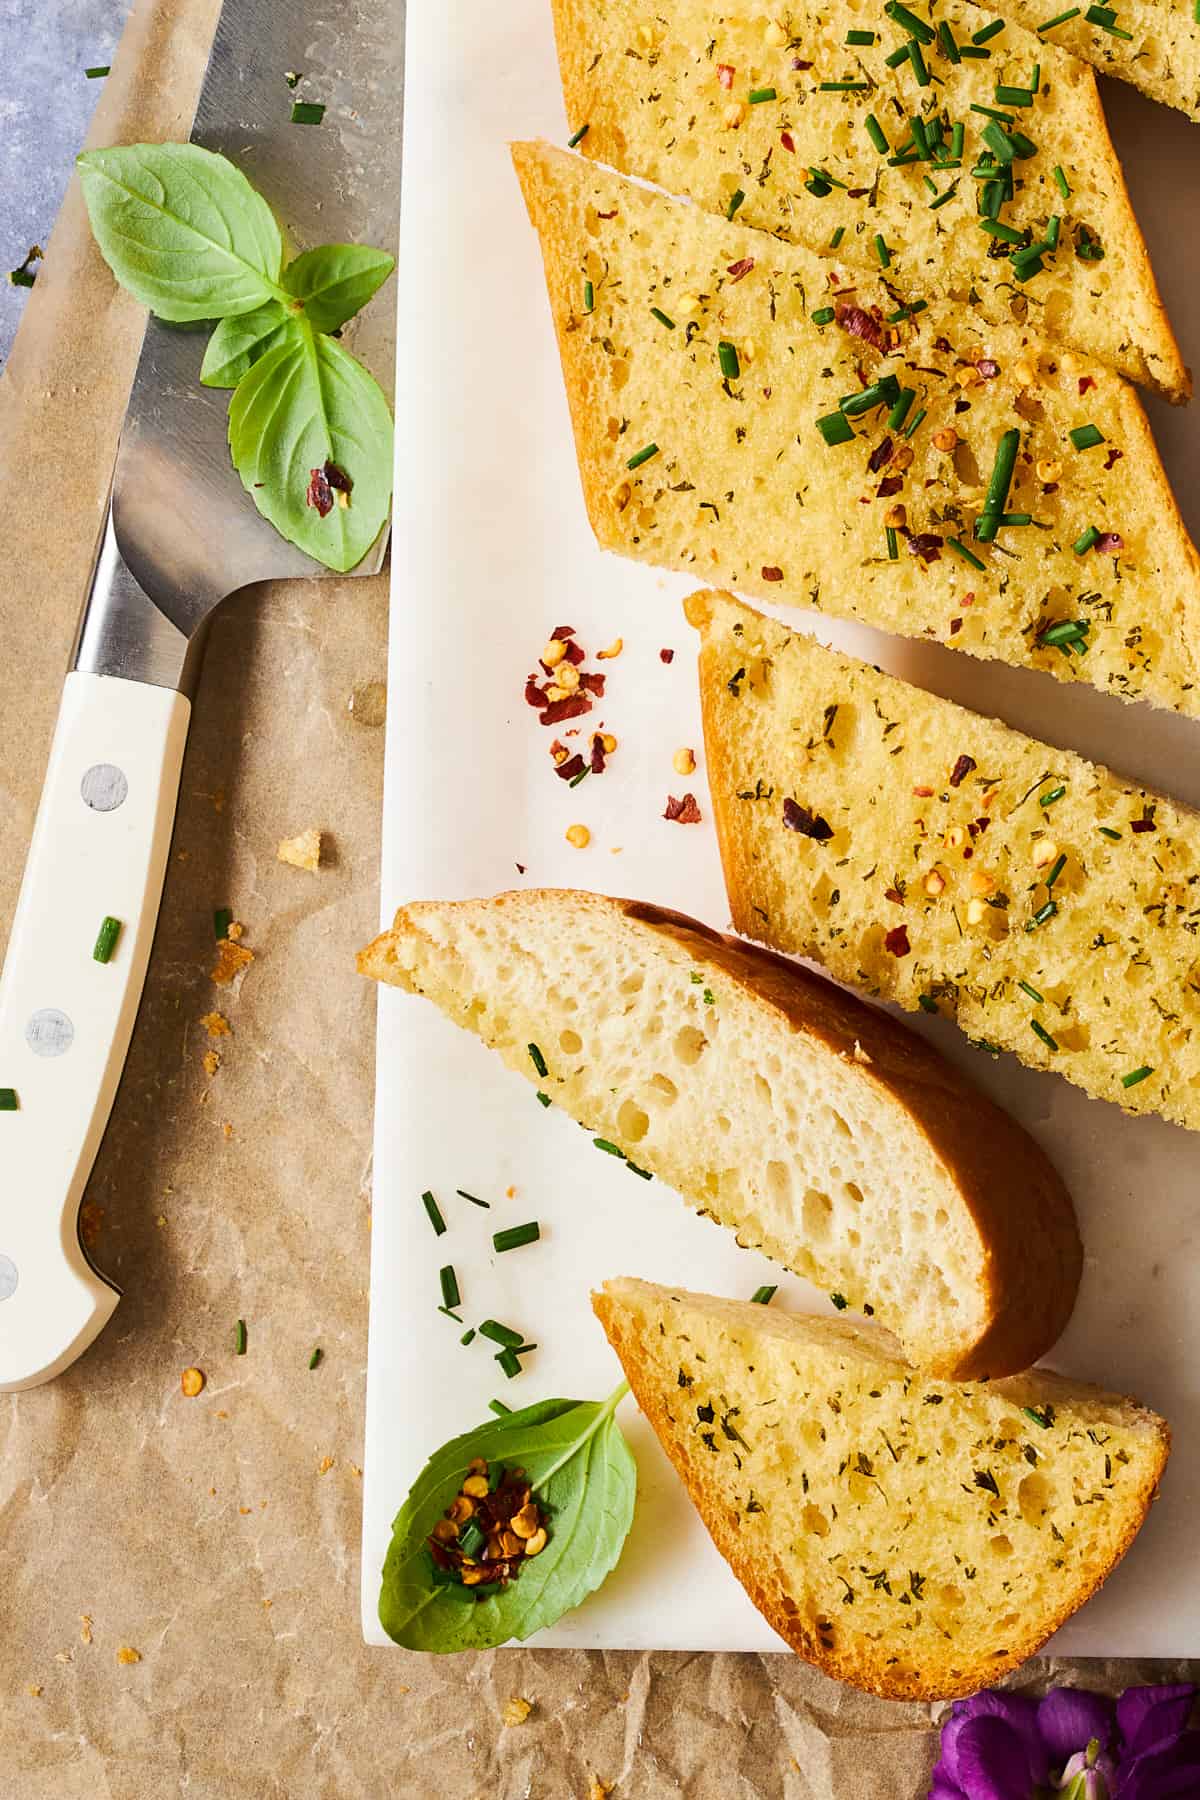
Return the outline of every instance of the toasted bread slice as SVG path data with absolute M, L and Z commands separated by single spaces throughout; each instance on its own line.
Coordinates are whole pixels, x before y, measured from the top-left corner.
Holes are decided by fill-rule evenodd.
M 916 0 L 907 8 L 824 5 L 756 6 L 733 14 L 708 0 L 554 0 L 567 113 L 585 154 L 826 255 L 837 267 L 876 275 L 882 266 L 906 301 L 947 299 L 998 324 L 1017 318 L 1179 401 L 1190 393 L 1189 377 L 1167 319 L 1108 134 L 1092 71 L 1056 45 L 961 0 Z M 847 31 L 865 26 L 874 42 L 847 45 Z M 980 223 L 985 206 L 1003 236 Z M 1032 260 L 1020 253 L 1034 244 L 1047 246 Z M 987 187 L 989 160 L 1002 187 Z
M 892 1325 L 916 1362 L 943 1371 L 1001 1374 L 1025 1366 L 1055 1340 L 1069 1316 L 1079 1278 L 1080 1248 L 1070 1199 L 1037 1145 L 928 1048 L 892 1020 L 804 970 L 658 907 L 581 892 L 544 890 L 503 894 L 494 900 L 414 904 L 359 959 L 363 973 L 428 996 L 641 1173 L 657 1173 L 697 1208 L 791 1269 Z
M 775 948 L 817 958 L 838 978 L 902 1005 L 952 1016 L 971 1037 L 1061 1075 L 1096 1096 L 1200 1130 L 1199 814 L 1067 751 L 1055 749 L 822 646 L 722 595 L 705 592 L 687 601 L 688 619 L 701 630 L 700 683 L 712 801 L 735 926 Z
M 1100 364 L 1057 353 L 1013 323 L 990 327 L 968 308 L 935 304 L 905 320 L 882 285 L 831 286 L 832 267 L 808 251 L 726 222 L 545 145 L 517 145 L 513 154 L 542 246 L 589 517 L 601 546 L 774 600 L 859 618 L 871 624 L 1177 709 L 1200 714 L 1200 561 L 1178 514 L 1136 393 Z M 1019 447 L 993 542 L 977 539 L 1000 447 Z M 879 403 L 870 411 L 842 413 L 870 383 Z M 1083 624 L 1077 656 L 1058 646 L 1058 632 Z
M 1086 16 L 1093 8 L 1048 8 L 1037 0 L 1011 0 L 1004 11 L 1017 23 L 1094 66 L 1099 72 L 1134 85 L 1150 98 L 1181 111 L 1194 121 L 1200 121 L 1200 34 L 1194 4 L 1189 7 L 1184 0 L 1120 0 L 1111 23 L 1100 24 Z M 1060 20 L 1049 33 L 1039 32 L 1039 27 L 1058 16 Z
M 642 1409 L 674 1464 L 714 1541 L 760 1611 L 798 1654 L 835 1678 L 890 1698 L 944 1698 L 984 1688 L 1027 1658 L 1096 1591 L 1129 1548 L 1151 1504 L 1169 1452 L 1166 1422 L 1134 1401 L 1039 1370 L 977 1387 L 952 1386 L 913 1371 L 888 1332 L 838 1319 L 789 1316 L 772 1306 L 705 1297 L 628 1278 L 607 1282 L 592 1302 Z

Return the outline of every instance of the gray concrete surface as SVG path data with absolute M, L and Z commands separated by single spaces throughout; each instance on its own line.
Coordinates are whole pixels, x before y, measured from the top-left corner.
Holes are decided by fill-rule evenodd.
M 5 359 L 30 290 L 10 286 L 5 272 L 21 263 L 30 247 L 47 239 L 103 81 L 85 79 L 85 68 L 110 63 L 130 6 L 130 0 L 0 0 L 0 363 Z

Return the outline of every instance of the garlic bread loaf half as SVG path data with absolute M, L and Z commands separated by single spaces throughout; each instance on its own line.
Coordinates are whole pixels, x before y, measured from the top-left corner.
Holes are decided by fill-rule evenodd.
M 777 602 L 857 618 L 871 625 L 1195 714 L 1200 712 L 1200 561 L 1181 520 L 1135 391 L 1101 364 L 1055 348 L 1011 320 L 993 327 L 966 305 L 934 303 L 914 313 L 883 281 L 654 192 L 560 150 L 524 143 L 513 155 L 541 243 L 589 518 L 602 547 Z
M 1096 1591 L 1130 1547 L 1155 1496 L 1170 1451 L 1167 1423 L 1135 1401 L 1037 1369 L 994 1383 L 954 1386 L 913 1370 L 888 1332 L 840 1319 L 786 1315 L 778 1307 L 706 1297 L 629 1278 L 607 1282 L 592 1302 L 642 1409 L 686 1486 L 713 1540 L 760 1611 L 796 1653 L 834 1678 L 889 1698 L 942 1699 L 985 1688 L 1026 1659 Z
M 1134 85 L 1150 98 L 1182 112 L 1195 121 L 1200 121 L 1200 29 L 1195 7 L 1184 0 L 1119 0 L 1116 6 L 1047 7 L 1036 0 L 1011 0 L 1004 10 L 1013 21 L 1095 67 L 1101 73 Z
M 362 973 L 428 997 L 454 1021 L 477 1035 L 638 1175 L 659 1175 L 702 1212 L 791 1270 L 892 1326 L 914 1362 L 944 1372 L 998 1375 L 1026 1366 L 1054 1342 L 1071 1314 L 1082 1257 L 1071 1201 L 1052 1165 L 1031 1138 L 905 1028 L 816 975 L 659 907 L 582 892 L 543 890 L 507 893 L 490 900 L 413 904 L 359 958 Z
M 701 633 L 700 684 L 711 795 L 733 919 L 737 929 L 780 950 L 815 958 L 846 983 L 909 1008 L 946 1014 L 989 1050 L 1009 1049 L 1030 1066 L 1053 1070 L 1093 1095 L 1200 1130 L 1200 816 L 1165 796 L 842 655 L 724 595 L 702 592 L 685 603 L 689 620 Z
M 758 4 L 732 12 L 710 0 L 554 0 L 567 116 L 585 154 L 823 254 L 854 273 L 886 274 L 908 301 L 946 299 L 997 324 L 1017 319 L 1178 400 L 1188 397 L 1190 380 L 1161 301 L 1089 67 L 1057 46 L 1055 32 L 1039 34 L 961 0 L 912 0 L 912 5 Z

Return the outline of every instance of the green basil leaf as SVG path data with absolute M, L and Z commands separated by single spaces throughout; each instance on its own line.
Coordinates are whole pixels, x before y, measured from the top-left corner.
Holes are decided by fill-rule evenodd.
M 252 312 L 221 320 L 212 334 L 203 359 L 200 377 L 202 384 L 216 388 L 235 388 L 257 359 L 281 343 L 285 334 L 295 333 L 298 328 L 293 317 L 287 313 L 280 302 L 272 300 Z
M 306 316 L 315 331 L 333 332 L 364 307 L 395 268 L 395 259 L 381 251 L 365 246 L 337 244 L 323 246 L 302 253 L 285 270 L 281 281 L 287 292 L 303 301 Z
M 453 1439 L 429 1459 L 396 1519 L 383 1573 L 378 1616 L 390 1637 L 407 1648 L 443 1653 L 492 1647 L 514 1639 L 523 1640 L 555 1621 L 600 1586 L 618 1560 L 633 1519 L 637 1466 L 614 1418 L 615 1408 L 628 1389 L 624 1382 L 606 1402 L 545 1401 Z M 459 1489 L 473 1457 L 509 1467 L 522 1467 L 548 1520 L 548 1544 L 504 1590 L 480 1599 L 456 1582 L 448 1584 L 435 1571 L 426 1541 Z
M 249 312 L 281 294 L 278 282 L 283 252 L 279 229 L 268 205 L 239 170 L 224 157 L 192 144 L 139 145 L 86 152 L 77 159 L 93 234 L 117 281 L 165 320 L 216 319 Z
M 294 329 L 254 364 L 237 387 L 230 404 L 229 441 L 234 464 L 260 512 L 291 542 L 330 568 L 344 572 L 357 564 L 374 542 L 388 515 L 392 476 L 392 420 L 384 394 L 366 369 L 329 337 L 315 333 L 301 316 Z M 328 462 L 346 474 L 351 482 L 350 505 L 334 504 L 324 518 L 308 499 L 310 478 Z

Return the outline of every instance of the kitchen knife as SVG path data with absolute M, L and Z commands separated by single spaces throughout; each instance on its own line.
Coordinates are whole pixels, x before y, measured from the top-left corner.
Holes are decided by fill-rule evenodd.
M 93 1266 L 79 1233 L 79 1209 L 123 1070 L 148 964 L 168 857 L 185 744 L 209 620 L 222 599 L 253 581 L 331 573 L 283 540 L 258 513 L 231 463 L 227 442 L 227 394 L 198 384 L 206 335 L 149 320 L 117 454 L 111 499 L 63 698 L 0 986 L 0 1392 L 31 1387 L 60 1373 L 93 1341 L 118 1304 L 119 1290 Z M 292 252 L 334 240 L 394 249 L 399 226 L 404 0 L 225 0 L 197 109 L 191 141 L 231 157 L 270 202 Z M 390 392 L 394 358 L 394 317 L 386 296 L 351 326 L 346 342 Z M 98 960 L 93 947 L 107 915 L 122 925 L 110 960 Z M 316 126 L 291 122 L 296 99 L 325 104 Z M 375 573 L 385 557 L 387 529 L 353 574 Z

